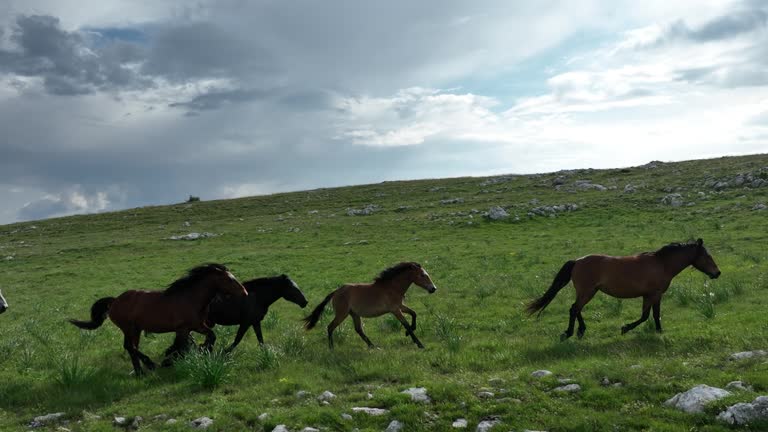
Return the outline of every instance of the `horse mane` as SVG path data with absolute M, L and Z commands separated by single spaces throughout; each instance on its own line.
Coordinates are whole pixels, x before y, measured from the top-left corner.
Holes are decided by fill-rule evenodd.
M 181 293 L 193 286 L 201 280 L 208 276 L 213 272 L 221 271 L 228 272 L 227 267 L 221 264 L 213 263 L 209 263 L 200 265 L 189 270 L 186 275 L 171 283 L 163 292 L 166 295 L 172 295 Z
M 384 270 L 374 279 L 374 283 L 385 282 L 389 282 L 402 273 L 410 269 L 414 266 L 421 268 L 420 264 L 413 262 L 401 262 Z
M 693 243 L 689 242 L 690 243 L 671 243 L 662 247 L 656 251 L 647 253 L 648 254 L 654 255 L 660 258 L 668 257 L 671 254 L 682 251 L 688 249 L 692 247 L 699 247 L 694 241 Z
M 252 289 L 257 289 L 266 284 L 278 282 L 283 279 L 283 275 L 278 275 L 276 276 L 272 276 L 266 277 L 256 278 L 243 282 L 243 285 L 249 293 Z M 290 281 L 290 278 L 285 279 Z

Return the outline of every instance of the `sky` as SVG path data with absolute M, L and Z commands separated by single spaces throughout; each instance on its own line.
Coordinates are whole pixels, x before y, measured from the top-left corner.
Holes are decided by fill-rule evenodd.
M 639 165 L 652 160 L 668 161 L 768 152 L 768 0 L 481 0 L 293 1 L 271 0 L 4 0 L 0 5 L 0 224 L 184 201 L 190 194 L 209 200 L 388 180 L 543 172 L 586 167 L 600 168 Z

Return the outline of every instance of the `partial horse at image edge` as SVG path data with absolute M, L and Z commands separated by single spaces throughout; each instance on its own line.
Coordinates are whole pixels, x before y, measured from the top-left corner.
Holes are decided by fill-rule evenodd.
M 529 303 L 526 308 L 528 314 L 541 313 L 562 289 L 572 280 L 576 291 L 576 300 L 570 308 L 568 329 L 561 335 L 561 340 L 565 340 L 572 336 L 576 319 L 579 323 L 577 335 L 580 339 L 584 335 L 586 328 L 581 312 L 584 307 L 599 290 L 618 298 L 630 298 L 643 297 L 642 313 L 640 319 L 622 326 L 621 333 L 625 334 L 647 320 L 652 309 L 657 333 L 662 331 L 660 316 L 660 305 L 662 296 L 668 289 L 672 279 L 690 265 L 714 279 L 718 278 L 721 272 L 704 245 L 702 238 L 692 243 L 671 243 L 654 252 L 648 252 L 630 256 L 589 255 L 575 260 L 567 261 L 558 272 L 548 290 L 540 297 Z

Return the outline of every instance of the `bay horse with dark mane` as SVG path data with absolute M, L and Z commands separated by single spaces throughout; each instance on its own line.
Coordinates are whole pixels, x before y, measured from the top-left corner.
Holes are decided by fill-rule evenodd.
M 283 274 L 278 276 L 253 279 L 242 283 L 249 294 L 246 299 L 231 295 L 218 295 L 211 301 L 206 324 L 212 328 L 216 325 L 240 325 L 233 342 L 225 351 L 230 352 L 240 343 L 249 327 L 253 327 L 260 345 L 264 345 L 261 323 L 273 303 L 282 298 L 303 308 L 309 303 L 296 283 L 288 275 Z M 177 336 L 173 344 L 166 352 L 166 356 L 172 356 L 189 346 L 190 341 Z
M 599 290 L 616 298 L 631 298 L 644 297 L 641 318 L 621 327 L 621 333 L 625 334 L 647 320 L 652 307 L 657 332 L 662 333 L 660 317 L 660 304 L 662 296 L 668 289 L 672 279 L 690 265 L 715 280 L 722 273 L 703 244 L 703 240 L 699 238 L 696 242 L 683 244 L 673 243 L 665 246 L 654 252 L 648 252 L 630 256 L 590 255 L 566 262 L 557 274 L 550 288 L 539 298 L 528 304 L 527 309 L 529 314 L 543 311 L 562 288 L 572 281 L 576 290 L 576 300 L 570 308 L 569 326 L 561 336 L 561 340 L 565 340 L 573 335 L 575 320 L 579 322 L 577 337 L 583 337 L 586 327 L 581 312 L 584 307 Z
M 204 346 L 210 348 L 215 340 L 215 334 L 205 323 L 209 303 L 217 294 L 222 293 L 243 296 L 248 294 L 244 287 L 223 264 L 205 264 L 188 270 L 187 275 L 170 284 L 164 291 L 128 290 L 116 297 L 107 297 L 97 300 L 91 307 L 91 321 L 70 320 L 70 322 L 81 329 L 92 330 L 101 326 L 107 317 L 124 333 L 124 348 L 129 353 L 136 376 L 143 374 L 140 361 L 150 370 L 156 367 L 155 363 L 138 349 L 142 331 L 161 333 L 175 332 L 179 335 L 187 335 L 191 330 L 206 335 L 206 340 Z
M 329 348 L 333 350 L 333 331 L 345 320 L 348 315 L 352 316 L 356 332 L 365 341 L 369 348 L 374 348 L 373 344 L 363 331 L 361 317 L 376 317 L 389 313 L 393 314 L 405 327 L 406 333 L 419 348 L 424 348 L 423 344 L 419 341 L 414 332 L 416 328 L 416 312 L 403 304 L 404 296 L 412 283 L 425 289 L 431 294 L 435 292 L 436 288 L 429 275 L 420 264 L 413 262 L 403 262 L 383 270 L 372 284 L 346 284 L 332 292 L 304 319 L 306 329 L 309 330 L 315 327 L 321 316 L 326 305 L 332 300 L 335 313 L 335 317 L 327 328 Z M 412 320 L 410 325 L 402 314 L 409 314 Z

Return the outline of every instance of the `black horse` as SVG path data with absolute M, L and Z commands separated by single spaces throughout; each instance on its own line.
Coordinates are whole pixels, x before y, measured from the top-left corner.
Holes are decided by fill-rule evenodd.
M 303 309 L 308 303 L 302 292 L 294 281 L 284 274 L 279 276 L 254 279 L 243 283 L 249 294 L 247 298 L 241 298 L 230 295 L 218 295 L 210 304 L 206 324 L 212 329 L 216 324 L 229 326 L 240 325 L 234 341 L 225 351 L 231 352 L 241 341 L 250 326 L 252 326 L 261 345 L 264 343 L 261 326 L 261 322 L 267 314 L 269 306 L 281 298 L 296 304 Z M 178 334 L 172 346 L 166 350 L 166 356 L 173 355 L 189 346 L 191 338 L 181 339 Z
M 2 292 L 0 289 L 0 313 L 1 313 L 5 312 L 8 308 L 8 304 L 4 297 L 2 296 Z

